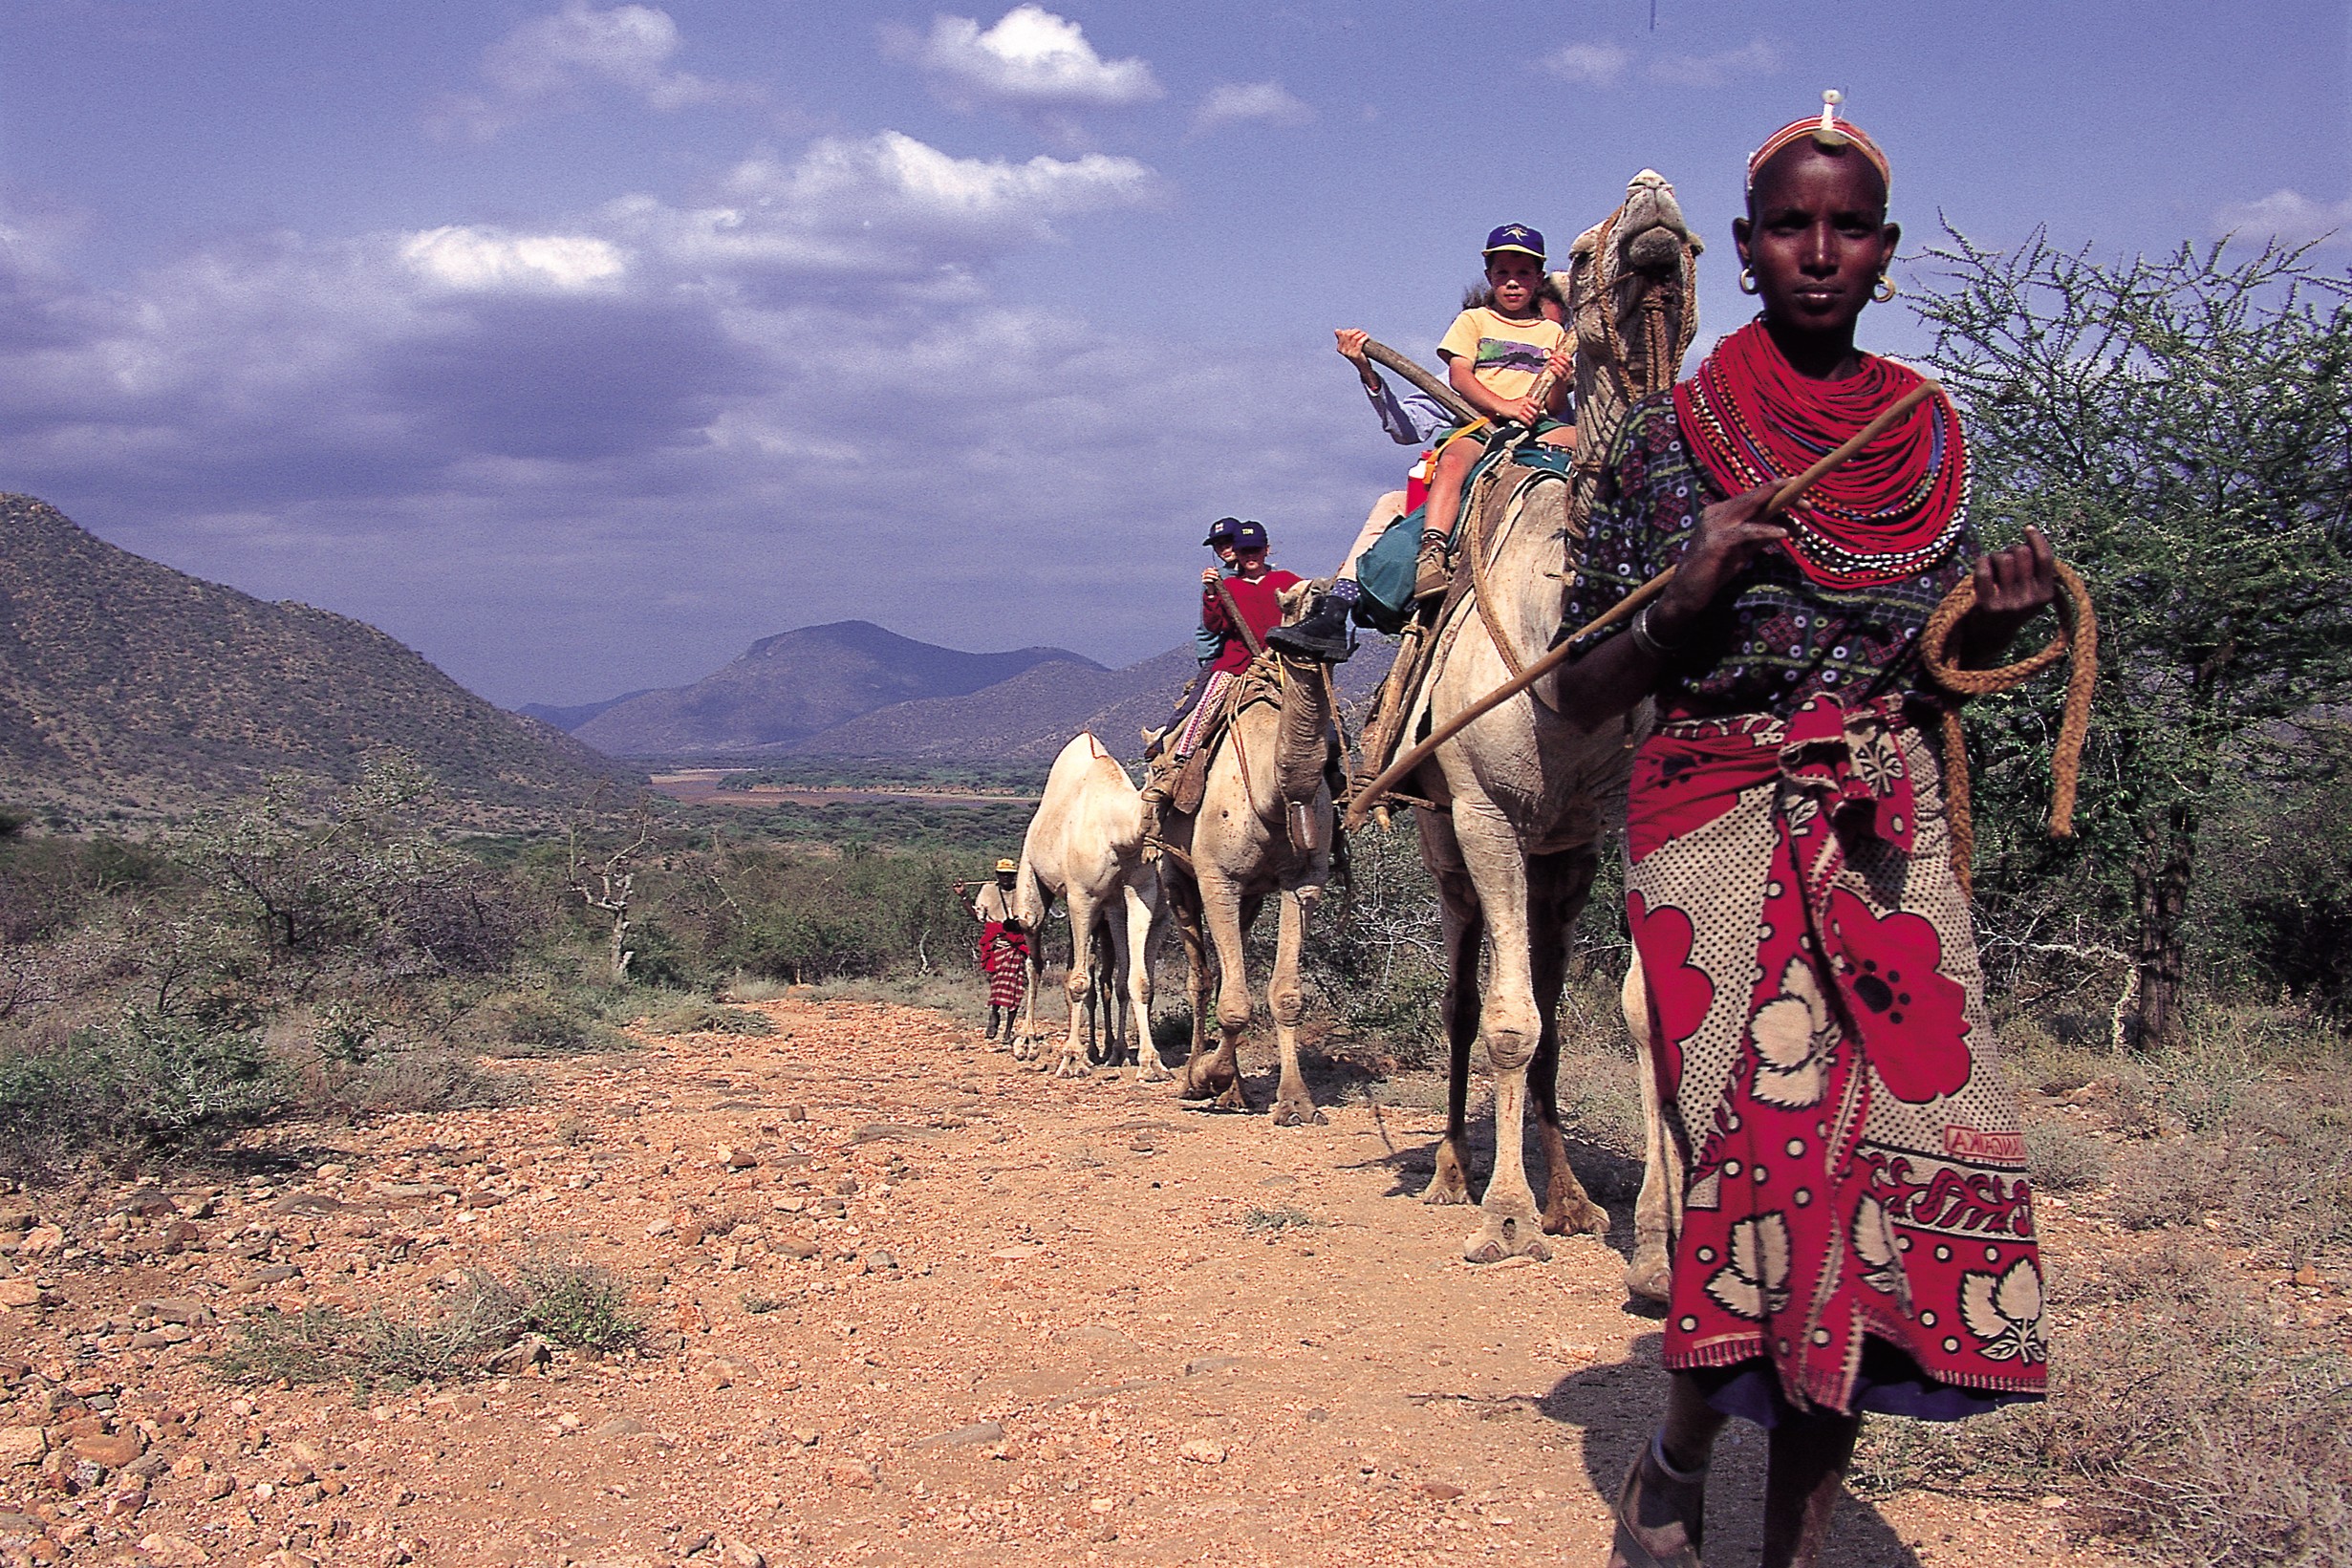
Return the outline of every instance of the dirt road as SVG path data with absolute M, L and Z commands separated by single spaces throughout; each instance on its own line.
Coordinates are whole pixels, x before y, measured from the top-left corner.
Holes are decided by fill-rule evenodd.
M 637 1053 L 518 1067 L 533 1086 L 523 1106 L 275 1134 L 276 1162 L 254 1179 L 94 1189 L 69 1213 L 53 1193 L 0 1201 L 40 1210 L 15 1244 L 0 1319 L 1 1393 L 0 1542 L 11 1561 L 561 1563 L 1388 1563 L 1492 1560 L 1602 1563 L 1607 1501 L 1660 1401 L 1655 1321 L 1626 1310 L 1619 1254 L 1591 1239 L 1563 1242 L 1550 1264 L 1472 1269 L 1457 1258 L 1470 1213 L 1417 1203 L 1440 1118 L 1406 1105 L 1351 1104 L 1297 1131 L 1183 1108 L 1161 1087 L 1043 1079 L 937 1015 L 859 1002 L 766 1002 L 776 1037 L 656 1041 Z M 567 1351 L 534 1373 L 403 1391 L 229 1386 L 204 1361 L 255 1307 L 328 1303 L 419 1316 L 477 1265 L 507 1270 L 531 1252 L 601 1263 L 631 1282 L 647 1349 L 601 1361 Z M 1845 1510 L 1835 1564 L 2089 1564 L 2067 1545 L 2053 1507 L 1923 1493 Z M 1736 1428 L 1718 1461 L 1710 1560 L 1752 1563 L 1759 1439 Z

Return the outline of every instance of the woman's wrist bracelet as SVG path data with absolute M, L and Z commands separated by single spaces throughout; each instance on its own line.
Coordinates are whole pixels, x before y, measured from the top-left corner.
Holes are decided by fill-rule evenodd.
M 1682 647 L 1682 643 L 1667 643 L 1656 636 L 1651 624 L 1653 606 L 1645 606 L 1634 617 L 1629 626 L 1629 634 L 1637 649 L 1652 658 L 1665 661 Z

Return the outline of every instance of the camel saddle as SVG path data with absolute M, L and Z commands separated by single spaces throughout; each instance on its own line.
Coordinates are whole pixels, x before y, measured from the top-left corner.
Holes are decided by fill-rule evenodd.
M 1541 473 L 1567 480 L 1572 472 L 1573 451 L 1528 441 L 1488 452 L 1469 477 L 1455 547 L 1449 553 L 1450 575 L 1445 592 L 1421 600 L 1401 633 L 1391 672 L 1378 690 L 1361 730 L 1358 764 L 1349 782 L 1351 791 L 1364 787 L 1384 770 L 1395 755 L 1411 716 L 1420 709 L 1420 699 L 1441 630 L 1471 606 L 1475 577 L 1470 562 L 1471 549 L 1490 536 L 1496 516 L 1524 483 Z M 1415 797 L 1398 794 L 1397 798 L 1415 804 Z

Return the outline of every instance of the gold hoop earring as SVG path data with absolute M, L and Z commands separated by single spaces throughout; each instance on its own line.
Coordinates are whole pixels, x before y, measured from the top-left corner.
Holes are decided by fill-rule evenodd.
M 1754 295 L 1759 292 L 1758 284 L 1752 269 L 1744 268 L 1738 275 L 1738 288 L 1742 293 Z
M 1898 290 L 1887 274 L 1882 273 L 1874 286 L 1871 298 L 1881 303 L 1892 302 L 1897 296 Z

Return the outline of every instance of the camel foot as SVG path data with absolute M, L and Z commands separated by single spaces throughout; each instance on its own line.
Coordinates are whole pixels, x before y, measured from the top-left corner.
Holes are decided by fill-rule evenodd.
M 1270 1112 L 1273 1126 L 1281 1127 L 1327 1125 L 1327 1116 L 1309 1101 L 1278 1100 Z
M 1548 1261 L 1551 1256 L 1549 1246 L 1543 1242 L 1539 1228 L 1527 1219 L 1516 1217 L 1491 1217 L 1464 1243 L 1463 1254 L 1466 1261 L 1476 1264 L 1495 1263 L 1511 1257 L 1525 1256 L 1540 1262 Z
M 1442 1164 L 1421 1195 L 1420 1201 L 1432 1205 L 1466 1205 L 1472 1201 L 1468 1181 L 1460 1168 Z
M 1064 1050 L 1052 1070 L 1053 1077 L 1085 1078 L 1090 1076 L 1091 1068 L 1084 1052 Z
M 1135 1084 L 1169 1082 L 1172 1076 L 1155 1050 L 1147 1050 L 1139 1055 L 1136 1064 Z
M 1611 1227 L 1610 1219 L 1606 1210 L 1586 1196 L 1575 1201 L 1556 1202 L 1546 1207 L 1542 1229 L 1552 1235 L 1588 1234 L 1605 1238 Z
M 1220 1104 L 1234 1096 L 1238 1079 L 1232 1072 L 1211 1069 L 1197 1072 L 1187 1069 L 1178 1089 L 1179 1098 L 1193 1101 L 1219 1100 Z
M 1671 1259 L 1663 1248 L 1638 1247 L 1626 1274 L 1626 1286 L 1631 1297 L 1662 1305 L 1670 1301 Z

